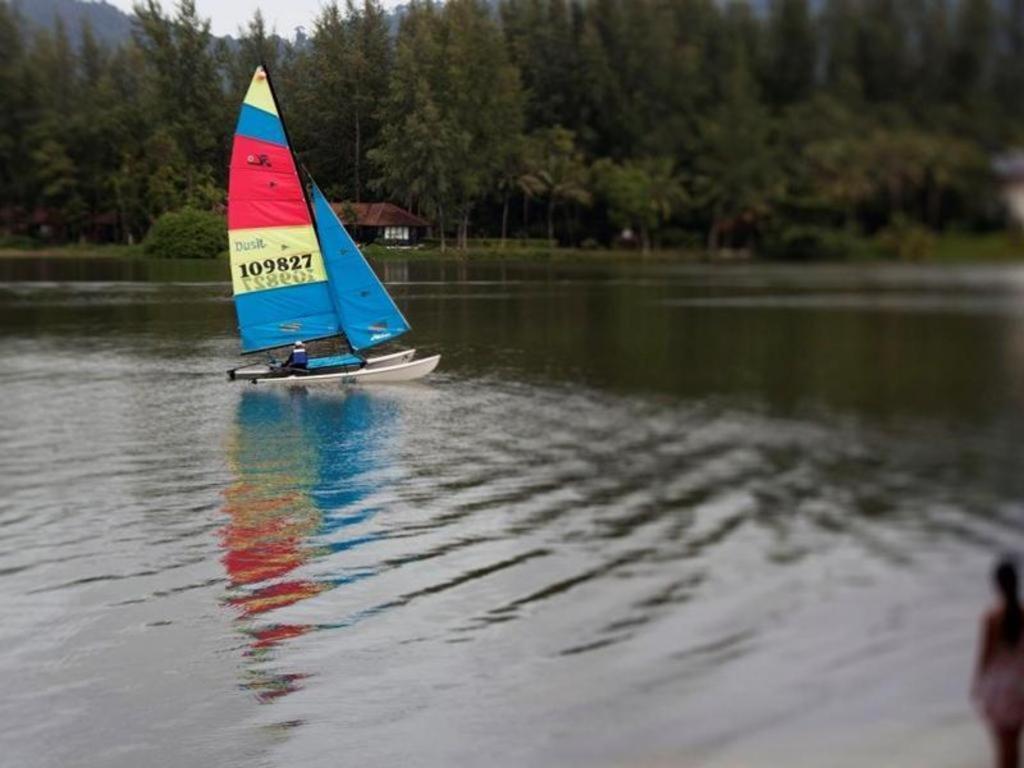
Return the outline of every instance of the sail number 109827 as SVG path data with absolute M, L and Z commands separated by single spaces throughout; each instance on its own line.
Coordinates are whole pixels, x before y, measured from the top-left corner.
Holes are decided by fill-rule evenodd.
M 308 269 L 312 266 L 312 254 L 301 254 L 303 255 L 282 256 L 275 259 L 270 258 L 238 264 L 242 278 L 246 279 L 285 271 Z

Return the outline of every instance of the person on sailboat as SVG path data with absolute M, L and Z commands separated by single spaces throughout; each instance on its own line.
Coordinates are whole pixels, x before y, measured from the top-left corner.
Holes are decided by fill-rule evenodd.
M 303 341 L 296 341 L 290 354 L 283 366 L 285 368 L 306 370 L 308 366 L 308 355 Z

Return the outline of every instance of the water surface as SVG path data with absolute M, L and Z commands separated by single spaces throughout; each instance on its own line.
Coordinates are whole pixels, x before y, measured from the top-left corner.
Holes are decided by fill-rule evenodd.
M 0 680 L 0 743 L 12 764 L 29 766 L 490 765 L 763 764 L 820 764 L 820 749 L 902 735 L 923 744 L 944 732 L 975 734 L 966 696 L 977 616 L 987 599 L 986 572 L 993 552 L 1020 546 L 1024 501 L 1024 270 L 996 269 L 389 263 L 380 270 L 415 328 L 409 343 L 444 356 L 439 371 L 419 385 L 279 391 L 226 382 L 223 371 L 238 360 L 230 287 L 205 271 L 80 260 L 0 263 L 1 419 L 0 424 Z

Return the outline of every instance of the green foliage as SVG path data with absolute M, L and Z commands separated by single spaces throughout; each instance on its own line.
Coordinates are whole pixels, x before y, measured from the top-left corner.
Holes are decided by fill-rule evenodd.
M 1024 145 L 1024 1 L 964 0 L 773 0 L 762 14 L 741 0 L 487 0 L 412 1 L 395 35 L 379 0 L 328 1 L 305 34 L 292 41 L 280 37 L 257 10 L 233 41 L 214 39 L 194 0 L 140 0 L 135 7 L 135 38 L 118 48 L 104 48 L 88 26 L 76 37 L 58 23 L 50 30 L 28 29 L 9 0 L 0 0 L 0 206 L 2 233 L 41 237 L 40 214 L 53 241 L 140 240 L 165 213 L 186 208 L 217 211 L 224 202 L 231 137 L 240 101 L 257 62 L 269 66 L 296 151 L 322 187 L 341 201 L 386 197 L 432 219 L 442 245 L 454 234 L 461 250 L 485 238 L 548 239 L 565 245 L 611 243 L 624 227 L 634 230 L 647 251 L 668 243 L 754 251 L 783 258 L 859 258 L 874 234 L 894 259 L 942 253 L 944 238 L 931 250 L 923 231 L 991 230 L 1002 224 L 989 155 Z
M 227 235 L 226 223 L 223 216 L 211 212 L 186 208 L 182 210 L 163 214 L 154 224 L 146 238 L 144 245 L 146 254 L 158 258 L 211 259 L 224 255 L 226 251 Z
M 639 231 L 644 252 L 650 252 L 652 233 L 656 235 L 665 223 L 689 201 L 681 179 L 675 175 L 673 161 L 669 158 L 648 158 L 638 161 L 629 161 L 619 164 L 604 160 L 594 165 L 595 184 L 608 204 L 609 218 L 620 228 L 634 228 Z
M 817 45 L 808 0 L 777 0 L 772 4 L 766 32 L 766 50 L 764 72 L 765 89 L 769 100 L 776 105 L 786 105 L 806 99 L 811 95 L 814 84 Z
M 40 247 L 40 243 L 36 240 L 30 237 L 22 235 L 17 235 L 13 236 L 4 236 L 0 237 L 0 249 L 7 250 L 27 251 L 36 249 Z
M 725 85 L 726 90 L 722 101 L 704 121 L 703 146 L 697 161 L 696 199 L 709 212 L 708 249 L 714 252 L 724 242 L 729 248 L 741 245 L 771 213 L 776 202 L 784 193 L 786 179 L 780 168 L 778 154 L 773 142 L 773 123 L 766 110 L 758 101 L 746 57 L 742 53 L 737 55 Z
M 923 261 L 933 257 L 936 244 L 936 236 L 925 227 L 909 220 L 903 216 L 899 216 L 886 228 L 877 235 L 877 240 L 880 246 L 886 254 L 900 261 Z
M 572 203 L 588 206 L 592 199 L 588 186 L 589 174 L 581 153 L 575 148 L 575 135 L 559 125 L 536 133 L 528 137 L 524 152 L 524 173 L 520 179 L 520 184 L 526 195 L 543 199 L 547 201 L 547 226 L 548 240 L 554 244 L 554 211 L 558 205 Z
M 315 20 L 309 46 L 300 51 L 287 47 L 281 52 L 273 51 L 273 58 L 281 58 L 280 69 L 270 69 L 279 84 L 278 97 L 283 101 L 296 149 L 301 149 L 303 158 L 324 182 L 326 187 L 338 189 L 342 197 L 358 201 L 364 198 L 370 176 L 368 154 L 380 145 L 381 109 L 386 97 L 393 55 L 385 14 L 377 0 L 367 0 L 358 6 L 351 2 L 343 7 L 334 1 L 325 5 Z M 240 74 L 236 93 L 244 93 L 256 62 L 252 61 L 255 52 L 248 57 L 250 64 Z M 257 45 L 259 38 L 255 20 L 250 25 L 251 47 Z
M 809 224 L 783 224 L 776 228 L 769 228 L 765 235 L 761 251 L 768 257 L 781 260 L 793 260 L 804 261 L 817 259 L 840 260 L 865 260 L 881 254 L 870 240 L 843 229 Z
M 941 262 L 982 262 L 986 263 L 1001 262 L 1018 262 L 1024 259 L 1024 240 L 1018 233 L 1002 232 L 994 232 L 983 234 L 976 233 L 946 232 L 939 237 L 934 247 L 934 260 Z
M 522 121 L 522 99 L 518 71 L 509 64 L 500 32 L 484 5 L 476 0 L 452 0 L 439 9 L 430 3 L 410 5 L 402 21 L 389 91 L 383 110 L 385 118 L 379 147 L 368 154 L 382 171 L 374 186 L 410 204 L 421 204 L 436 216 L 444 248 L 446 227 L 455 220 L 459 246 L 465 248 L 471 211 L 500 181 L 516 152 Z

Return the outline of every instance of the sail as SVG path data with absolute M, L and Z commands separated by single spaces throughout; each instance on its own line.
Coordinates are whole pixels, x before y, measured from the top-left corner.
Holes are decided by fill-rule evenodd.
M 323 252 L 331 292 L 343 331 L 352 349 L 358 351 L 392 340 L 409 331 L 411 327 L 399 310 L 341 223 L 319 188 L 313 184 L 313 204 L 316 226 Z
M 233 290 L 243 352 L 252 352 L 339 333 L 338 317 L 328 288 L 327 277 L 308 202 L 294 160 L 266 71 L 258 66 L 245 97 L 236 128 L 230 166 L 228 213 L 229 243 Z

